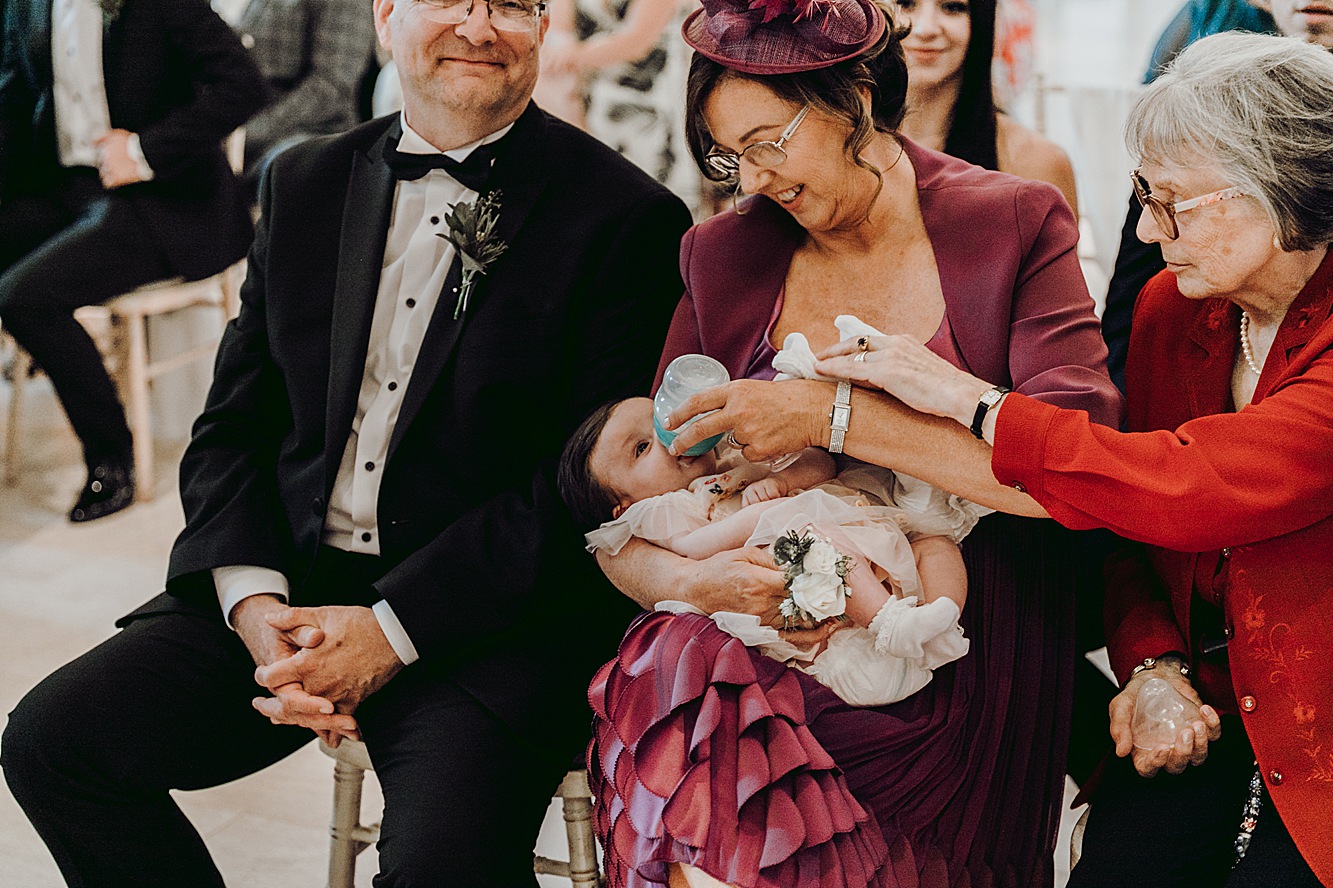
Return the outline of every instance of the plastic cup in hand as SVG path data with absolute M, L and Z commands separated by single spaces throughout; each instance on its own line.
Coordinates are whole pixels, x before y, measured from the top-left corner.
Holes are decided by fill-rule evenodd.
M 1184 697 L 1168 682 L 1159 678 L 1152 678 L 1143 683 L 1136 698 L 1132 730 L 1135 747 L 1147 750 L 1155 750 L 1173 746 L 1181 731 L 1202 719 L 1197 705 Z
M 730 381 L 729 373 L 721 363 L 710 357 L 698 354 L 686 354 L 675 358 L 667 367 L 654 401 L 654 429 L 659 441 L 668 448 L 680 430 L 666 430 L 665 422 L 674 410 L 690 396 Z M 722 433 L 702 440 L 687 450 L 683 456 L 698 456 L 714 448 L 722 438 Z M 682 424 L 681 429 L 696 420 L 697 416 Z

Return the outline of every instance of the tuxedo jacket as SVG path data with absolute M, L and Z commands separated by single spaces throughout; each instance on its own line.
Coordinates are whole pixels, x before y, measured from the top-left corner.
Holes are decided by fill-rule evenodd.
M 1152 279 L 1137 301 L 1126 375 L 1129 436 L 1096 429 L 1079 416 L 1021 399 L 1007 399 L 997 419 L 993 468 L 1001 483 L 1020 483 L 1061 523 L 1078 528 L 1101 525 L 1142 543 L 1109 563 L 1106 635 L 1112 668 L 1123 682 L 1143 659 L 1177 651 L 1191 657 L 1197 692 L 1219 711 L 1240 714 L 1267 788 L 1302 856 L 1324 883 L 1333 884 L 1333 635 L 1333 290 L 1332 252 L 1291 305 L 1277 333 L 1250 405 L 1235 413 L 1229 386 L 1238 345 L 1239 307 L 1225 299 L 1185 299 L 1168 271 Z M 1196 655 L 1201 627 L 1194 608 L 1202 595 L 1221 605 L 1227 641 L 1225 666 Z
M 193 279 L 218 272 L 244 255 L 252 235 L 248 206 L 221 149 L 221 142 L 264 104 L 268 88 L 236 36 L 209 7 L 207 0 L 125 0 L 116 17 L 104 17 L 103 68 L 111 126 L 139 134 L 143 154 L 156 175 L 152 181 L 129 185 L 112 192 L 114 198 L 132 202 L 174 273 Z M 0 194 L 40 193 L 61 180 L 56 138 L 51 51 L 52 0 L 4 0 L 0 28 Z
M 289 577 L 296 605 L 389 602 L 422 657 L 412 668 L 434 669 L 458 682 L 503 718 L 541 733 L 572 722 L 587 736 L 586 684 L 598 664 L 609 657 L 635 608 L 603 578 L 555 490 L 555 467 L 565 439 L 592 409 L 610 399 L 646 393 L 681 283 L 674 259 L 690 215 L 678 199 L 603 144 L 530 105 L 505 138 L 486 188 L 499 193 L 498 235 L 509 247 L 482 276 L 461 319 L 453 319 L 460 264 L 455 260 L 414 367 L 383 467 L 377 512 L 384 574 L 359 602 L 328 602 L 302 584 L 321 543 L 327 503 L 355 414 L 396 183 L 381 154 L 401 136 L 397 116 L 370 121 L 346 134 L 309 140 L 277 156 L 261 192 L 262 214 L 242 295 L 242 309 L 221 342 L 213 385 L 181 467 L 181 488 L 187 523 L 171 554 L 167 594 L 141 612 L 198 607 L 221 620 L 210 569 L 239 563 L 273 568 Z

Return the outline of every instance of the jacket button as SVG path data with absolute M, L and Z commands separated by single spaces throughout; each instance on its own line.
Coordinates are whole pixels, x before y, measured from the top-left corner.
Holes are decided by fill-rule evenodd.
M 1256 698 L 1250 695 L 1245 695 L 1240 700 L 1240 707 L 1246 712 L 1253 712 L 1257 705 Z
M 325 505 L 323 497 L 316 496 L 312 501 L 311 507 L 313 513 L 317 516 L 322 516 L 325 511 Z
M 1277 770 L 1272 770 L 1269 774 L 1269 780 L 1272 785 L 1281 785 L 1283 781 L 1283 776 L 1281 772 Z
M 1022 482 L 1016 481 L 1010 486 L 1015 490 L 1021 493 L 1027 493 L 1027 488 Z

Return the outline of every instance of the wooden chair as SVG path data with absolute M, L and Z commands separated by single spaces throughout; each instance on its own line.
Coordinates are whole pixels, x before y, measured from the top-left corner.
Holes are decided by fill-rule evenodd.
M 334 787 L 328 883 L 328 888 L 353 888 L 357 854 L 379 839 L 379 821 L 365 826 L 359 821 L 364 773 L 374 769 L 363 743 L 345 740 L 334 750 L 320 740 L 320 751 L 334 759 Z M 605 884 L 598 872 L 595 838 L 592 823 L 592 799 L 585 770 L 570 770 L 562 781 L 554 796 L 562 799 L 569 854 L 568 863 L 534 855 L 534 872 L 570 879 L 573 888 L 600 888 Z
M 132 437 L 136 476 L 136 498 L 146 503 L 155 497 L 155 473 L 149 385 L 164 374 L 216 354 L 217 338 L 169 357 L 154 359 L 150 354 L 148 339 L 148 320 L 198 308 L 215 309 L 219 314 L 219 331 L 239 310 L 239 288 L 244 276 L 244 260 L 213 276 L 196 282 L 175 279 L 151 283 L 76 313 L 80 320 L 98 316 L 109 319 L 110 335 L 100 343 L 109 370 L 120 391 Z M 4 477 L 11 485 L 17 478 L 20 463 L 19 434 L 22 418 L 24 386 L 31 373 L 31 361 L 20 348 L 14 358 Z M 226 141 L 227 158 L 237 173 L 243 164 L 244 131 L 238 128 Z

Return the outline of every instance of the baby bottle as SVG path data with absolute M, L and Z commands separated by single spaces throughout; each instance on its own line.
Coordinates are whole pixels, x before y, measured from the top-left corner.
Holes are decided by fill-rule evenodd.
M 680 430 L 666 430 L 664 423 L 675 409 L 692 395 L 730 381 L 729 373 L 721 363 L 710 357 L 699 354 L 685 354 L 674 359 L 667 367 L 654 401 L 654 430 L 660 442 L 668 448 Z M 718 434 L 697 443 L 682 455 L 698 456 L 715 447 L 723 435 Z M 698 418 L 693 416 L 682 428 Z
M 1132 729 L 1135 747 L 1151 750 L 1172 746 L 1182 730 L 1201 718 L 1199 709 L 1196 704 L 1182 696 L 1165 679 L 1151 678 L 1143 684 L 1136 698 Z

